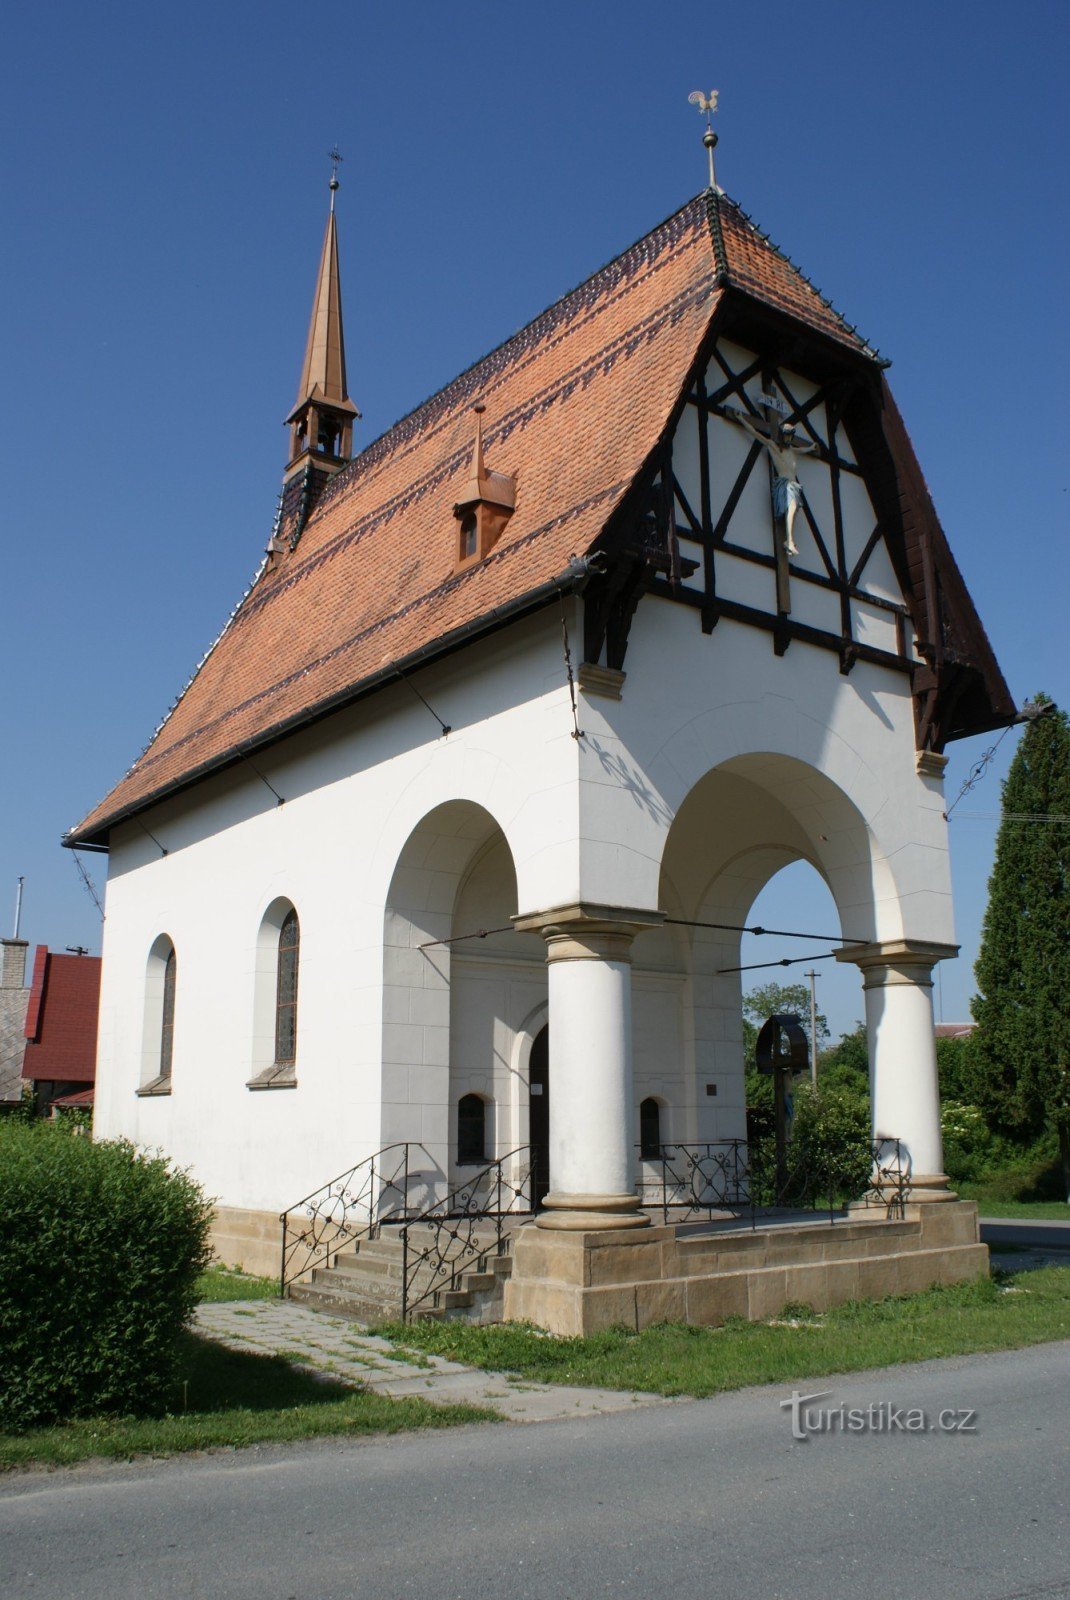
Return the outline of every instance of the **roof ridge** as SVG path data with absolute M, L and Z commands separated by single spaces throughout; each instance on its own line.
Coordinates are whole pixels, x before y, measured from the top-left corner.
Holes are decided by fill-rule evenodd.
M 863 350 L 882 366 L 890 366 L 890 361 L 880 355 L 879 349 L 862 335 L 856 325 L 852 323 L 818 287 L 803 269 L 771 237 L 754 219 L 739 202 L 723 190 L 716 194 L 710 190 L 706 190 L 711 202 L 710 209 L 712 216 L 716 217 L 716 232 L 714 236 L 714 245 L 716 253 L 719 238 L 722 252 L 724 247 L 719 210 L 721 200 L 731 206 L 740 219 L 755 236 L 796 273 L 838 323 L 862 346 Z M 725 265 L 726 282 L 731 283 L 731 273 Z
M 506 351 L 518 341 L 551 323 L 565 305 L 598 280 L 606 277 L 628 257 L 695 208 L 702 201 L 704 191 L 688 199 L 646 232 L 558 297 L 548 306 L 459 372 L 387 427 L 325 485 L 316 508 L 316 520 L 329 502 L 359 475 L 356 470 L 361 464 L 370 464 L 374 453 L 386 454 L 387 440 L 412 424 L 432 405 L 453 392 L 463 391 L 464 383 L 478 370 Z

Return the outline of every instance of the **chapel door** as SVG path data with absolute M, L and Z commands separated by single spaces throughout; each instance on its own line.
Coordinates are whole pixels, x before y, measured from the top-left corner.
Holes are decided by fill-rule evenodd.
M 534 1205 L 537 1210 L 550 1187 L 549 1152 L 549 1077 L 548 1026 L 544 1026 L 533 1040 L 529 1065 L 529 1094 L 530 1098 L 529 1139 L 533 1154 Z

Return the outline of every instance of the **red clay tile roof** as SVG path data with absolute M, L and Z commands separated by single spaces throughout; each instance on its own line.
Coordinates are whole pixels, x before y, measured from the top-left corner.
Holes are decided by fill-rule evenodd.
M 101 966 L 101 957 L 54 954 L 41 944 L 36 948 L 31 991 L 25 1027 L 26 1043 L 21 1077 L 34 1080 L 94 1083 Z
M 372 684 L 391 666 L 437 648 L 563 573 L 572 554 L 588 552 L 658 443 L 728 284 L 872 363 L 875 354 L 736 205 L 707 192 L 694 199 L 379 438 L 329 483 L 294 549 L 260 575 L 153 740 L 116 787 L 67 837 L 66 843 L 105 842 L 111 825 L 160 797 Z M 517 509 L 489 557 L 455 574 L 456 524 L 452 510 L 470 467 L 475 400 L 484 401 L 487 465 L 517 478 Z

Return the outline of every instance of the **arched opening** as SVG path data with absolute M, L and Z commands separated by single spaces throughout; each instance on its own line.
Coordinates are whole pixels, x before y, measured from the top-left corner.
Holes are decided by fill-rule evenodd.
M 661 1105 L 653 1096 L 649 1096 L 641 1101 L 639 1109 L 639 1132 L 640 1158 L 645 1161 L 659 1160 L 662 1150 Z
M 171 1090 L 174 1053 L 175 1020 L 177 989 L 177 959 L 174 946 L 169 936 L 162 934 L 152 943 L 146 965 L 142 1042 L 142 1057 L 139 1094 L 168 1094 Z
M 252 1071 L 247 1085 L 250 1089 L 293 1088 L 297 1081 L 299 971 L 300 959 L 300 926 L 298 914 L 291 901 L 281 897 L 270 904 L 262 917 L 257 936 L 254 978 Z
M 470 1166 L 483 1166 L 487 1160 L 487 1103 L 480 1095 L 469 1093 L 459 1098 L 457 1114 L 456 1162 L 459 1167 Z
M 482 1165 L 520 1146 L 524 1087 L 517 1066 L 516 1041 L 533 1009 L 545 1001 L 547 985 L 543 942 L 536 936 L 511 932 L 517 907 L 516 876 L 508 841 L 490 812 L 470 801 L 450 801 L 429 813 L 412 832 L 401 852 L 391 880 L 384 919 L 383 1104 L 381 1145 L 404 1140 L 421 1147 L 425 1162 L 415 1180 L 410 1205 L 441 1199 L 452 1185 L 464 1183 L 476 1136 L 476 1100 L 483 1106 Z M 462 1147 L 458 1118 L 461 1103 L 470 1108 L 470 1143 Z
M 298 971 L 300 940 L 299 922 L 296 911 L 291 907 L 280 928 L 277 958 L 275 1048 L 275 1065 L 293 1068 L 296 1060 Z
M 887 919 L 899 913 L 886 863 L 877 859 L 865 820 L 849 798 L 821 773 L 790 757 L 763 755 L 736 758 L 706 774 L 690 789 L 670 828 L 662 860 L 660 908 L 681 925 L 680 1033 L 684 1043 L 685 1095 L 678 1111 L 681 1142 L 746 1142 L 748 1130 L 743 996 L 774 984 L 808 987 L 806 958 L 796 967 L 740 971 L 760 962 L 812 957 L 839 945 L 844 936 L 873 939 L 880 905 Z M 820 972 L 835 969 L 836 992 L 856 995 L 850 1026 L 862 1006 L 858 970 L 824 961 Z M 740 928 L 757 925 L 824 934 L 829 942 L 746 936 Z M 850 998 L 839 1001 L 841 1012 L 853 1010 Z M 890 892 L 890 908 L 879 899 Z
M 537 1210 L 550 1189 L 550 1120 L 549 1045 L 549 1026 L 544 1024 L 532 1041 L 528 1069 L 529 1109 L 529 1142 L 532 1154 L 532 1205 Z

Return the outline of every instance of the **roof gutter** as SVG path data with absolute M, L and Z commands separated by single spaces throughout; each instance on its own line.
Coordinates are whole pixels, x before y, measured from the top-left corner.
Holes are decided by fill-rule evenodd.
M 248 753 L 265 748 L 396 681 L 509 622 L 542 608 L 557 596 L 582 591 L 592 576 L 605 570 L 605 556 L 598 550 L 587 556 L 572 556 L 562 573 L 511 600 L 497 606 L 373 674 L 273 726 L 239 746 L 235 746 L 114 814 L 83 839 L 74 828 L 63 835 L 60 842 L 64 848 L 107 853 L 110 845 L 100 841 L 112 828 L 179 792 L 241 761 Z

